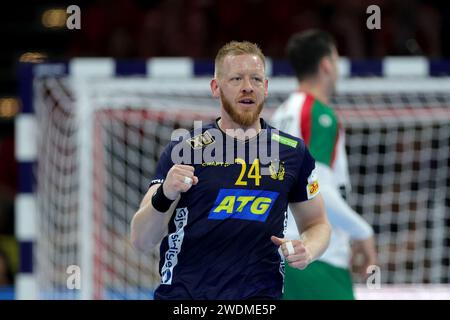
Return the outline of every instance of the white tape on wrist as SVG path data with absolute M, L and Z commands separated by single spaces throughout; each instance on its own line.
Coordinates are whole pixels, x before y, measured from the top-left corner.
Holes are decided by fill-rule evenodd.
M 184 183 L 187 184 L 192 185 L 193 180 L 189 177 L 186 177 L 185 175 L 184 179 Z
M 291 255 L 295 253 L 295 251 L 293 245 L 291 241 L 289 241 L 284 244 L 286 244 L 286 248 L 288 252 L 288 255 Z

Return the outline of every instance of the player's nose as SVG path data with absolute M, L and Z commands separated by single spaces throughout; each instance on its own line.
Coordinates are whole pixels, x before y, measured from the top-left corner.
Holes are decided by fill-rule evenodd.
M 251 82 L 249 78 L 248 77 L 244 77 L 241 88 L 242 93 L 252 93 L 254 90 Z

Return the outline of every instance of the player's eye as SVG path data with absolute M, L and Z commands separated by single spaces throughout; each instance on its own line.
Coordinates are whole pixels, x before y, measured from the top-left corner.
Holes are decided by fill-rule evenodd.
M 234 77 L 231 77 L 230 80 L 231 85 L 232 85 L 236 86 L 240 84 L 242 80 L 242 78 L 238 76 Z

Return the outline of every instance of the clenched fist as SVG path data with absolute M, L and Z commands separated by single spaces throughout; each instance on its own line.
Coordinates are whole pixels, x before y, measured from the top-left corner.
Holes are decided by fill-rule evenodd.
M 163 184 L 163 192 L 166 197 L 171 200 L 175 200 L 180 194 L 180 193 L 188 191 L 192 185 L 196 185 L 198 182 L 198 178 L 194 174 L 194 167 L 187 165 L 175 164 L 168 172 L 165 180 Z

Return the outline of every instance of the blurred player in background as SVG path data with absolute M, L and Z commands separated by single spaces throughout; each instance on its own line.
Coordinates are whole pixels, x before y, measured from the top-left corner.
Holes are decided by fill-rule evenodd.
M 268 81 L 265 75 L 265 57 L 257 46 L 247 42 L 230 42 L 220 49 L 215 59 L 215 78 L 210 82 L 213 97 L 220 99 L 221 115 L 216 121 L 169 143 L 160 158 L 154 179 L 131 223 L 131 239 L 136 248 L 142 251 L 148 251 L 162 240 L 160 248 L 160 265 L 161 283 L 155 293 L 155 299 L 279 299 L 282 295 L 284 264 L 279 248 L 293 268 L 303 268 L 323 253 L 328 243 L 330 230 L 314 171 L 314 160 L 301 140 L 270 127 L 260 116 L 268 91 Z M 292 210 L 292 214 L 301 226 L 301 241 L 284 239 L 288 203 Z M 252 157 L 253 151 L 268 148 L 274 152 L 275 147 L 279 150 L 269 163 L 264 163 L 258 154 Z M 206 152 L 213 154 L 213 161 L 204 162 Z M 179 162 L 173 158 L 181 153 L 184 160 Z M 195 152 L 200 152 L 200 161 L 195 160 Z
M 358 274 L 366 278 L 366 268 L 376 262 L 376 254 L 372 227 L 346 203 L 340 192 L 350 190 L 350 184 L 347 165 L 344 131 L 339 122 L 337 115 L 329 105 L 338 77 L 338 54 L 334 39 L 328 33 L 318 30 L 309 30 L 302 33 L 292 35 L 287 46 L 287 55 L 299 82 L 299 90 L 295 92 L 278 108 L 273 117 L 273 125 L 295 136 L 303 139 L 315 160 L 321 187 L 321 191 L 332 228 L 332 233 L 329 247 L 319 260 L 312 263 L 304 271 L 287 267 L 283 299 L 354 299 L 353 284 L 351 270 L 352 259 L 359 258 Z M 292 239 L 298 237 L 295 221 L 289 212 L 287 238 Z

